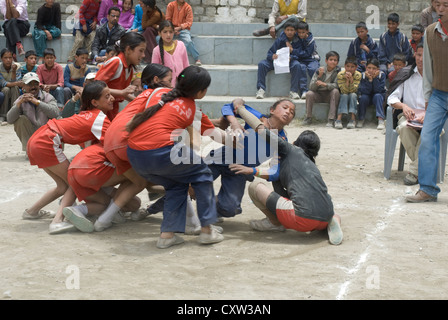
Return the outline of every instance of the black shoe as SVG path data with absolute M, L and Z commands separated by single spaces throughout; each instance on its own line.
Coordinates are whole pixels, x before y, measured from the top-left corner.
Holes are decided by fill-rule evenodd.
M 155 214 L 159 212 L 163 211 L 164 207 L 165 196 L 162 197 L 148 207 L 146 210 L 149 215 Z
M 260 36 L 264 36 L 269 34 L 269 28 L 265 29 L 258 30 L 253 32 L 253 36 L 260 37 Z

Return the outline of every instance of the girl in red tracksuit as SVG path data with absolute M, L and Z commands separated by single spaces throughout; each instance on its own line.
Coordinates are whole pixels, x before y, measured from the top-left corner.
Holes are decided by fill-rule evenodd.
M 114 109 L 107 113 L 109 120 L 113 120 L 119 111 L 119 103 L 125 100 L 131 101 L 135 98 L 134 96 L 135 86 L 131 85 L 135 66 L 139 65 L 140 61 L 143 59 L 146 48 L 146 43 L 144 38 L 141 34 L 134 32 L 127 32 L 120 39 L 118 48 L 119 50 L 119 54 L 109 59 L 97 72 L 95 79 L 106 82 L 111 91 L 111 93 L 115 98 Z
M 24 211 L 23 216 L 27 218 L 34 218 L 39 217 L 41 209 L 64 194 L 59 210 L 50 225 L 50 233 L 57 233 L 71 227 L 68 223 L 63 223 L 62 208 L 74 202 L 75 197 L 68 184 L 67 179 L 67 171 L 69 166 L 69 162 L 63 151 L 62 147 L 63 143 L 75 145 L 93 141 L 102 143 L 106 130 L 110 123 L 105 113 L 112 110 L 114 99 L 105 83 L 101 81 L 95 81 L 86 85 L 83 91 L 81 99 L 82 103 L 80 113 L 68 118 L 58 119 L 52 119 L 34 133 L 30 139 L 27 146 L 27 153 L 31 165 L 36 165 L 50 175 L 56 183 L 56 187 L 48 191 L 32 206 Z

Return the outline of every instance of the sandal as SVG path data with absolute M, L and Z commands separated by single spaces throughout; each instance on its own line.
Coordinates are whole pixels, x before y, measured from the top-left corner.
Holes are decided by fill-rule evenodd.
M 22 218 L 26 220 L 32 220 L 44 218 L 52 218 L 56 215 L 55 214 L 53 211 L 43 210 L 44 209 L 39 210 L 37 214 L 33 215 L 28 213 L 27 209 L 25 209 L 22 215 Z

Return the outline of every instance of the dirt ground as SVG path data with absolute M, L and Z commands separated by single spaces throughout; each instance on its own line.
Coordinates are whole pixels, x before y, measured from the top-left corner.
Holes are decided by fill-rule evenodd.
M 71 299 L 229 300 L 272 300 L 297 299 L 301 300 L 406 299 L 448 299 L 448 256 L 444 249 L 448 240 L 448 196 L 444 184 L 437 203 L 417 204 L 406 204 L 403 196 L 417 191 L 417 186 L 409 187 L 403 185 L 404 172 L 397 172 L 397 158 L 394 162 L 391 180 L 386 181 L 383 176 L 384 134 L 371 123 L 362 129 L 337 130 L 317 124 L 310 127 L 320 136 L 322 145 L 317 163 L 334 202 L 335 210 L 342 218 L 344 241 L 340 246 L 329 245 L 326 232 L 301 233 L 289 230 L 283 233 L 263 233 L 250 230 L 248 221 L 264 217 L 254 206 L 247 195 L 243 198 L 243 214 L 218 224 L 224 228 L 225 241 L 209 246 L 197 244 L 197 236 L 184 236 L 185 244 L 162 250 L 155 248 L 161 221 L 161 213 L 137 222 L 129 220 L 103 232 L 85 233 L 77 232 L 55 235 L 48 234 L 49 219 L 34 221 L 22 220 L 21 213 L 54 183 L 43 171 L 29 164 L 11 125 L 0 126 L 0 135 L 3 140 L 0 157 L 0 299 L 9 300 L 34 299 Z M 287 129 L 290 140 L 294 140 L 303 129 L 297 121 Z M 80 151 L 78 147 L 66 146 L 66 154 L 70 157 Z M 150 204 L 146 194 L 142 192 L 141 196 L 144 207 Z M 45 208 L 55 211 L 59 203 L 55 202 Z M 218 191 L 219 180 L 214 184 Z

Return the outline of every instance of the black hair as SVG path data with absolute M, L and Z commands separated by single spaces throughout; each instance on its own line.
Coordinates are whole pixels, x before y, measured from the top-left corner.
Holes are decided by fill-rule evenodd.
M 158 8 L 156 4 L 156 0 L 142 0 L 143 4 L 144 4 L 154 10 L 158 11 L 160 13 L 160 17 L 163 17 L 162 11 Z
M 399 23 L 399 15 L 396 13 L 393 13 L 389 14 L 389 15 L 387 19 L 387 22 L 391 21 L 392 22 Z
M 357 23 L 355 27 L 355 29 L 362 28 L 366 30 L 368 30 L 367 26 L 365 22 L 360 21 L 360 22 Z
M 425 27 L 424 29 L 423 25 L 419 24 L 416 24 L 412 26 L 411 31 L 417 31 L 421 33 L 424 33 L 425 31 Z
M 400 61 L 406 64 L 407 60 L 406 54 L 405 56 L 403 53 L 396 53 L 393 57 L 393 61 Z
M 130 10 L 132 10 L 133 6 L 133 0 L 129 0 L 131 1 L 131 6 Z M 122 2 L 124 5 L 124 1 L 126 0 L 123 0 Z
M 185 68 L 179 75 L 174 89 L 162 95 L 161 102 L 147 108 L 142 112 L 136 114 L 128 124 L 126 128 L 128 132 L 131 132 L 141 124 L 149 119 L 167 103 L 181 97 L 193 98 L 199 92 L 208 88 L 210 84 L 211 80 L 210 74 L 203 68 L 193 65 L 192 65 Z
M 304 130 L 299 136 L 293 143 L 296 146 L 301 148 L 309 158 L 311 160 L 315 163 L 315 159 L 317 156 L 320 149 L 320 139 L 318 135 L 313 131 L 309 130 Z
M 141 78 L 142 85 L 145 85 L 152 89 L 162 86 L 162 84 L 154 83 L 153 84 L 153 79 L 156 77 L 160 78 L 164 78 L 168 73 L 172 71 L 169 67 L 164 66 L 160 64 L 152 63 L 153 64 L 149 64 L 143 69 L 142 73 Z
M 25 59 L 29 58 L 29 57 L 34 55 L 35 56 L 37 57 L 37 53 L 33 50 L 29 50 L 27 51 L 26 51 L 25 55 Z
M 329 51 L 326 55 L 326 60 L 330 59 L 329 58 L 334 56 L 337 57 L 338 61 L 340 60 L 340 56 L 338 52 L 334 51 Z
M 56 57 L 55 52 L 53 48 L 46 48 L 43 53 L 43 57 L 46 57 L 47 55 L 51 55 L 55 57 L 55 55 Z
M 110 15 L 112 11 L 118 11 L 120 14 L 121 16 L 121 11 L 119 7 L 115 6 L 111 6 L 113 7 L 110 7 L 108 11 L 108 15 Z
M 84 54 L 89 55 L 89 51 L 85 48 L 78 48 L 76 51 L 75 55 L 79 57 L 79 56 L 84 55 Z
M 349 64 L 353 64 L 357 66 L 357 58 L 354 56 L 350 56 L 346 58 L 344 65 Z
M 415 52 L 416 51 L 418 50 L 416 49 L 423 48 L 424 48 L 424 46 L 423 42 L 421 42 L 417 44 Z
M 288 22 L 287 20 L 283 26 L 283 29 L 286 29 L 287 27 L 291 27 L 295 29 L 296 31 L 298 28 L 298 23 L 295 21 L 288 20 Z
M 370 64 L 371 64 L 379 68 L 380 67 L 380 63 L 378 59 L 376 58 L 372 58 L 368 60 L 366 66 Z
M 167 20 L 163 20 L 159 25 L 159 27 L 158 32 L 160 33 L 164 28 L 169 27 L 173 29 L 174 31 L 174 26 L 171 21 Z M 161 36 L 160 37 L 159 42 L 159 46 L 161 61 L 163 65 L 164 63 L 164 55 L 163 40 Z
M 105 50 L 106 50 L 106 54 L 107 53 L 113 52 L 111 51 L 117 52 L 117 48 L 113 45 L 108 45 L 110 46 L 107 46 Z
M 107 86 L 105 82 L 98 80 L 94 80 L 86 85 L 83 90 L 82 92 L 81 99 L 81 106 L 80 111 L 90 110 L 95 108 L 96 107 L 92 104 L 92 100 L 98 100 L 101 96 L 103 91 Z
M 304 21 L 300 21 L 299 23 L 298 21 L 297 28 L 299 30 L 307 30 L 307 31 L 309 30 L 309 26 L 308 23 L 307 23 Z
M 14 54 L 12 50 L 8 48 L 5 48 L 1 50 L 0 53 L 0 58 L 3 58 L 4 54 L 8 53 L 8 52 L 12 54 L 12 55 Z

